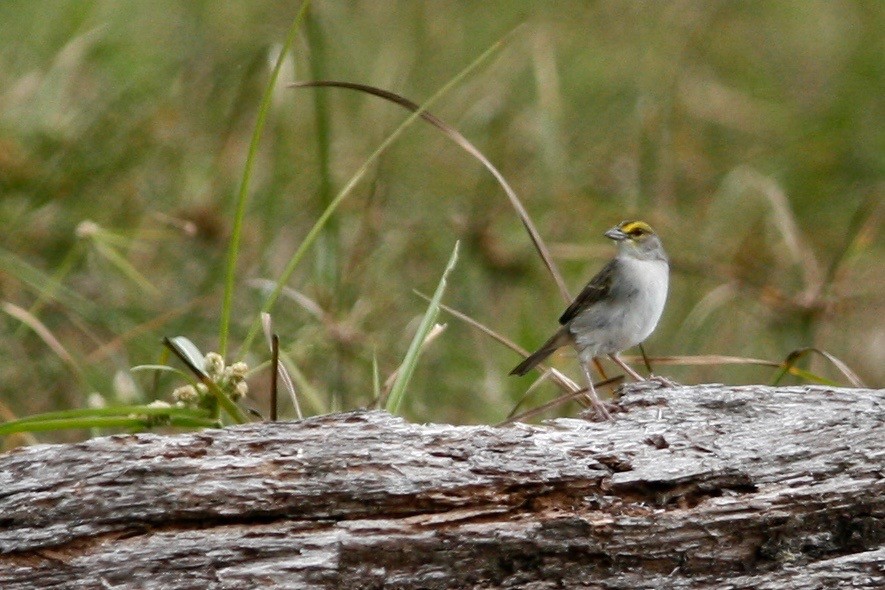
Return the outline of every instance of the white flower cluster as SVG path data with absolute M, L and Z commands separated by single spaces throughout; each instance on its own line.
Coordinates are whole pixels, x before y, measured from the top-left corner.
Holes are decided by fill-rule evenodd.
M 240 400 L 248 394 L 248 385 L 245 379 L 248 372 L 248 366 L 242 362 L 236 362 L 230 365 L 226 365 L 222 356 L 214 352 L 210 352 L 205 355 L 203 368 L 210 380 L 235 401 Z M 194 385 L 187 385 L 176 388 L 171 395 L 178 406 L 187 407 L 206 406 L 209 399 L 213 397 L 206 383 L 198 383 Z

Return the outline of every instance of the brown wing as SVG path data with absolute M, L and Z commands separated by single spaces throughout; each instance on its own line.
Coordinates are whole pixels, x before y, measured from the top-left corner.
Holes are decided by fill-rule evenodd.
M 559 319 L 559 324 L 564 325 L 574 318 L 583 310 L 594 303 L 606 297 L 611 287 L 612 280 L 618 263 L 617 257 L 608 263 L 592 278 L 562 315 Z

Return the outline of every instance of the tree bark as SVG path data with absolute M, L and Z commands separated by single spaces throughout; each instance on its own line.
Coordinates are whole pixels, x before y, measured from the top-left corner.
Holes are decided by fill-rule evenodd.
M 626 387 L 613 423 L 564 418 L 536 426 L 489 427 L 411 424 L 382 412 L 357 411 L 290 422 L 260 423 L 174 436 L 147 434 L 109 436 L 75 444 L 26 447 L 0 457 L 0 589 L 436 588 L 619 589 L 652 588 L 883 588 L 885 580 L 885 390 L 709 385 L 660 389 L 647 382 Z

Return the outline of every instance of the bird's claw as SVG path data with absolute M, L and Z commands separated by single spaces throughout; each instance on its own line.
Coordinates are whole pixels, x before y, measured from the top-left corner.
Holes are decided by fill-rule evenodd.
M 614 421 L 612 414 L 620 411 L 620 407 L 616 404 L 611 402 L 604 402 L 600 400 L 598 404 L 591 404 L 591 406 L 580 413 L 580 417 L 590 421 L 599 422 Z

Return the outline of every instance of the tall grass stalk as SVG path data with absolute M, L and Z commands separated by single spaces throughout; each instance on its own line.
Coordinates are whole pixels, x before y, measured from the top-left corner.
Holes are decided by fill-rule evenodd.
M 295 251 L 278 280 L 275 287 L 260 310 L 265 313 L 271 310 L 289 279 L 309 248 L 313 245 L 320 233 L 335 211 L 368 171 L 371 166 L 392 143 L 414 122 L 420 117 L 422 113 L 476 69 L 505 44 L 517 29 L 513 29 L 492 45 L 445 84 L 420 106 L 418 110 L 405 119 L 372 153 L 354 174 L 323 212 Z M 256 318 L 243 342 L 238 356 L 243 357 L 260 331 L 260 318 Z
M 454 268 L 458 258 L 459 242 L 456 242 L 449 260 L 415 335 L 412 340 L 392 386 L 386 404 L 386 410 L 394 414 L 398 412 L 404 398 L 410 380 L 420 357 L 422 346 L 433 328 L 440 311 L 441 300 L 445 290 L 448 277 Z
M 103 408 L 88 408 L 42 413 L 15 420 L 0 423 L 0 436 L 6 436 L 17 433 L 73 429 L 104 428 L 125 428 L 146 429 L 154 425 L 167 424 L 171 426 L 203 428 L 220 426 L 219 421 L 211 416 L 206 410 L 191 408 L 181 408 L 165 405 L 128 405 Z
M 324 208 L 330 204 L 334 198 L 332 187 L 330 124 L 329 108 L 326 93 L 317 90 L 314 94 L 314 116 L 316 145 L 318 164 L 318 186 L 317 197 Z M 316 264 L 317 272 L 325 287 L 331 290 L 338 289 L 338 266 L 339 244 L 338 225 L 335 219 L 330 219 L 324 231 L 319 237 L 320 243 L 317 249 Z M 326 56 L 324 40 L 319 21 L 315 14 L 311 13 L 306 18 L 306 33 L 310 48 L 309 71 L 314 80 L 324 78 L 326 68 Z
M 229 246 L 225 272 L 225 284 L 219 332 L 219 351 L 222 357 L 226 356 L 237 264 L 250 183 L 260 140 L 267 114 L 270 108 L 274 88 L 286 56 L 290 51 L 307 12 L 310 2 L 305 0 L 302 4 L 287 34 L 261 100 L 248 152 L 238 195 L 231 238 Z

